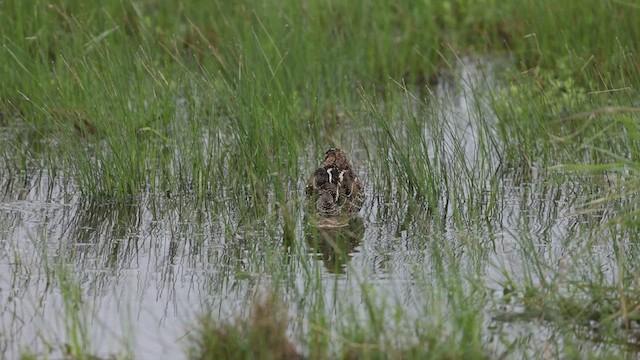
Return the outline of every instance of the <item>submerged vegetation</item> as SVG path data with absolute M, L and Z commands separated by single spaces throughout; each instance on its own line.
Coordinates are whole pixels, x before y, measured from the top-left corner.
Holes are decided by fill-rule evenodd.
M 89 358 L 116 354 L 144 358 L 152 348 L 160 353 L 181 338 L 181 355 L 193 358 L 441 358 L 518 357 L 625 356 L 638 350 L 638 203 L 640 156 L 640 113 L 639 6 L 631 1 L 422 1 L 418 2 L 228 1 L 186 0 L 169 5 L 156 1 L 11 1 L 0 3 L 0 221 L 2 289 L 12 289 L 0 298 L 5 309 L 0 344 L 5 356 Z M 364 181 L 367 199 L 361 211 L 342 229 L 318 229 L 307 221 L 304 204 L 304 182 L 330 147 L 344 148 Z M 162 334 L 168 318 L 180 320 L 167 340 L 136 332 L 153 322 Z M 142 310 L 162 301 L 163 310 L 146 319 Z M 24 343 L 25 334 L 38 334 L 35 343 Z M 116 340 L 102 344 L 102 331 Z M 158 294 L 148 295 L 152 281 Z

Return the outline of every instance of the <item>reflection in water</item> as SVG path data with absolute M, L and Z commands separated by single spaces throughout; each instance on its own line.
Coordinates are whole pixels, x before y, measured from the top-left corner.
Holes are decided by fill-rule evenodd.
M 361 217 L 357 216 L 349 219 L 348 223 L 340 224 L 344 226 L 326 226 L 327 224 L 320 224 L 310 221 L 306 221 L 305 234 L 305 238 L 308 245 L 318 257 L 322 260 L 327 270 L 333 273 L 344 273 L 346 266 L 351 259 L 355 250 L 363 240 L 365 229 L 364 223 Z
M 136 200 L 105 203 L 86 201 L 73 194 L 73 184 L 60 178 L 53 179 L 40 175 L 28 174 L 20 178 L 0 177 L 0 289 L 0 307 L 4 309 L 0 318 L 0 358 L 17 358 L 21 347 L 28 347 L 33 351 L 49 351 L 44 340 L 55 345 L 65 343 L 65 324 L 71 314 L 66 310 L 64 295 L 60 290 L 59 274 L 69 272 L 72 282 L 81 288 L 82 303 L 87 306 L 79 311 L 87 311 L 87 338 L 92 339 L 92 352 L 108 354 L 129 340 L 118 336 L 122 329 L 136 329 L 136 345 L 132 352 L 159 358 L 168 354 L 173 358 L 182 353 L 181 345 L 174 340 L 184 334 L 183 323 L 197 309 L 201 299 L 191 294 L 214 287 L 211 293 L 227 293 L 227 299 L 235 298 L 232 292 L 221 289 L 237 283 L 232 274 L 239 257 L 234 249 L 243 244 L 234 243 L 223 249 L 218 223 L 213 218 L 215 214 L 203 218 L 189 199 L 180 201 Z M 200 252 L 203 244 L 207 246 L 208 253 Z M 154 329 L 158 331 L 138 331 L 138 329 Z M 243 298 L 243 293 L 238 291 L 237 298 Z M 215 271 L 209 268 L 215 263 Z
M 140 204 L 123 204 L 119 203 L 101 204 L 93 202 L 81 202 L 78 207 L 78 211 L 71 222 L 69 235 L 65 241 L 65 252 L 58 254 L 68 261 L 75 258 L 79 261 L 95 261 L 95 267 L 116 270 L 125 266 L 135 257 L 138 249 L 138 235 L 141 231 L 142 221 L 142 208 Z M 79 263 L 80 266 L 85 265 L 92 265 Z

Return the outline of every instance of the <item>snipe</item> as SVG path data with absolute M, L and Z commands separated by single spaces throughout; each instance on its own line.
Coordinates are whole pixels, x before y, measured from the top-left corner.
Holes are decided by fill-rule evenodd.
M 316 211 L 319 215 L 326 216 L 336 216 L 353 214 L 359 211 L 363 204 L 365 199 L 363 184 L 354 171 L 343 150 L 331 148 L 325 154 L 324 159 L 322 164 L 307 181 L 306 193 L 310 203 L 315 202 Z

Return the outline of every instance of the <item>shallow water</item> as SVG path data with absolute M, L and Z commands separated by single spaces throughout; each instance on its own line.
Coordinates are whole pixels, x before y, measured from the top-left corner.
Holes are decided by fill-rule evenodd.
M 576 239 L 607 217 L 578 213 L 575 205 L 591 192 L 580 184 L 554 180 L 534 173 L 524 179 L 507 172 L 501 177 L 499 203 L 486 223 L 476 224 L 463 231 L 450 213 L 443 224 L 432 224 L 414 216 L 404 204 L 389 203 L 374 194 L 372 182 L 362 170 L 369 196 L 359 217 L 346 227 L 319 235 L 305 225 L 304 211 L 297 211 L 295 238 L 302 245 L 286 251 L 278 221 L 256 220 L 255 226 L 238 226 L 232 218 L 196 207 L 191 199 L 143 198 L 126 203 L 89 203 L 82 200 L 70 179 L 51 179 L 44 173 L 0 177 L 0 298 L 1 314 L 0 346 L 6 358 L 15 358 L 24 347 L 43 355 L 51 351 L 46 344 L 70 342 L 65 335 L 71 326 L 85 326 L 92 353 L 107 355 L 118 349 L 131 352 L 137 358 L 184 358 L 185 339 L 196 323 L 194 319 L 211 308 L 222 319 L 249 312 L 251 296 L 273 286 L 272 280 L 284 278 L 273 271 L 285 271 L 289 298 L 304 297 L 314 277 L 306 272 L 318 272 L 330 314 L 337 315 L 331 308 L 353 307 L 364 313 L 365 291 L 375 292 L 377 300 L 401 304 L 407 313 L 423 314 L 424 296 L 429 287 L 439 287 L 438 273 L 453 265 L 464 274 L 478 274 L 490 294 L 485 308 L 486 342 L 499 351 L 505 347 L 495 338 L 536 331 L 531 347 L 554 333 L 544 324 L 533 322 L 519 325 L 492 320 L 501 306 L 505 270 L 514 280 L 529 276 L 531 268 L 524 253 L 531 250 L 548 263 L 563 267 L 582 246 Z M 493 64 L 470 61 L 450 80 L 443 79 L 435 91 L 439 106 L 452 128 L 448 149 L 456 149 L 458 140 L 470 164 L 480 159 L 475 117 L 478 107 L 488 111 L 476 94 L 489 84 Z M 78 285 L 83 309 L 64 308 L 69 291 Z M 355 145 L 347 149 L 361 171 L 367 154 Z M 498 158 L 486 160 L 483 175 L 498 172 Z M 603 263 L 611 265 L 612 250 L 605 244 L 599 254 Z M 311 159 L 300 162 L 301 173 L 311 172 L 316 164 Z M 298 314 L 302 321 L 291 325 L 294 329 L 305 324 L 304 315 Z M 69 314 L 78 313 L 77 325 L 71 324 Z M 480 176 L 472 181 L 488 184 L 489 179 Z M 518 312 L 518 307 L 506 304 L 507 312 Z M 438 298 L 435 294 L 433 312 L 438 314 Z M 305 180 L 301 178 L 297 191 L 301 192 Z M 333 240 L 344 254 L 336 253 Z M 66 285 L 59 279 L 70 278 Z M 342 138 L 348 144 L 348 132 Z M 312 249 L 319 240 L 317 252 Z

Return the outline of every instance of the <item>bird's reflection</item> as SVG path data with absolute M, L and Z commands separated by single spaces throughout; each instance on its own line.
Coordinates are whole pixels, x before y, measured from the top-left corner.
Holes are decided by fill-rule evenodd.
M 363 219 L 360 217 L 351 217 L 350 219 L 337 222 L 332 218 L 323 218 L 321 222 L 315 221 L 306 221 L 305 235 L 306 241 L 310 249 L 316 256 L 322 260 L 327 270 L 333 273 L 344 273 L 346 266 L 351 259 L 355 250 L 361 242 L 363 238 L 365 230 Z

